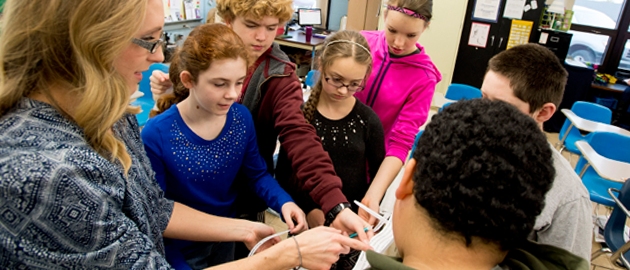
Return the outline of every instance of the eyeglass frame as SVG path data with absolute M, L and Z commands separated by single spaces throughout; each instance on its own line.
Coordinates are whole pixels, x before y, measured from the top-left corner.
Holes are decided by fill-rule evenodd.
M 354 90 L 353 90 L 349 87 L 352 87 L 352 85 L 348 85 L 343 82 L 342 81 L 340 86 L 336 85 L 330 82 L 329 81 L 329 80 L 333 80 L 334 81 L 336 79 L 329 77 L 324 77 L 325 81 L 332 86 L 337 87 L 335 88 L 339 89 L 343 87 L 346 87 L 347 91 L 350 92 L 359 92 L 363 90 L 365 86 L 365 84 L 364 86 L 365 80 L 362 80 L 360 85 L 356 87 L 358 88 Z
M 162 46 L 165 42 L 163 39 L 159 39 L 154 42 L 151 42 L 140 39 L 134 38 L 132 38 L 132 43 L 133 43 L 147 50 L 153 55 L 156 51 L 157 53 L 157 48 Z

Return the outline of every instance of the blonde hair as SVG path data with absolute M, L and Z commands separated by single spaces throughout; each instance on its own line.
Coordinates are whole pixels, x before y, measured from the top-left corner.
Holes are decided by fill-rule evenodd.
M 54 0 L 40 1 L 8 0 L 5 4 L 0 37 L 0 115 L 6 114 L 21 98 L 29 96 L 37 91 L 46 96 L 57 110 L 69 117 L 81 127 L 90 146 L 107 159 L 121 164 L 126 172 L 131 165 L 131 159 L 122 141 L 115 137 L 111 129 L 128 109 L 129 90 L 125 79 L 114 70 L 113 62 L 129 44 L 144 19 L 148 0 Z M 49 87 L 63 87 L 77 97 L 77 102 L 73 108 L 72 116 L 63 110 L 52 96 Z
M 266 16 L 278 18 L 280 23 L 286 22 L 291 18 L 293 13 L 292 0 L 217 0 L 216 2 L 217 14 L 225 21 L 231 23 L 234 21 L 237 16 L 259 20 Z
M 365 38 L 359 32 L 347 30 L 343 30 L 327 37 L 319 54 L 318 59 L 320 74 L 309 98 L 302 109 L 307 122 L 312 123 L 314 114 L 320 97 L 324 79 L 323 75 L 329 67 L 333 65 L 334 61 L 341 58 L 351 58 L 358 63 L 367 66 L 366 76 L 370 74 L 372 65 L 372 58 L 369 50 L 369 46 Z

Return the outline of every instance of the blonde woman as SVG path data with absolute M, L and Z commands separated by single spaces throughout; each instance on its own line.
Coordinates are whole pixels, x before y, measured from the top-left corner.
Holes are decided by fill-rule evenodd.
M 210 241 L 242 241 L 251 247 L 262 238 L 273 233 L 273 229 L 263 224 L 211 216 L 163 198 L 140 140 L 137 122 L 128 111 L 129 97 L 141 79 L 141 74 L 151 63 L 163 61 L 160 37 L 163 25 L 163 9 L 161 0 L 8 0 L 5 5 L 0 42 L 0 203 L 0 260 L 5 268 L 79 268 L 84 269 L 115 268 L 120 269 L 171 268 L 165 261 L 162 236 L 187 240 Z M 311 269 L 324 268 L 350 247 L 364 249 L 365 245 L 329 228 L 326 230 L 312 231 L 279 243 L 257 256 L 220 267 L 226 269 L 285 269 L 301 265 Z

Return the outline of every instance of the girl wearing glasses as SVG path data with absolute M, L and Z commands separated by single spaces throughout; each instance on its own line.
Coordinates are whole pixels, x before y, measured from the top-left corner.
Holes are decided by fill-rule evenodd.
M 142 130 L 142 138 L 158 182 L 164 191 L 166 197 L 213 215 L 229 217 L 235 217 L 233 205 L 238 193 L 250 188 L 274 210 L 282 214 L 292 233 L 298 233 L 307 228 L 305 215 L 268 172 L 264 161 L 259 153 L 252 117 L 245 106 L 235 103 L 238 97 L 245 79 L 248 65 L 248 55 L 240 38 L 228 27 L 222 24 L 205 24 L 194 29 L 174 57 L 169 72 L 174 85 L 173 93 L 162 96 L 158 102 L 158 115 L 151 119 Z M 173 240 L 165 242 L 167 259 L 183 256 L 187 264 L 195 270 L 234 260 L 234 242 L 194 242 Z M 238 172 L 245 174 L 250 181 L 241 183 L 234 180 Z
M 201 241 L 241 241 L 252 247 L 263 238 L 274 233 L 274 229 L 264 224 L 210 215 L 165 198 L 157 183 L 141 141 L 138 124 L 129 105 L 129 97 L 137 88 L 142 73 L 153 63 L 163 61 L 160 47 L 138 45 L 136 39 L 156 43 L 161 34 L 164 23 L 162 0 L 6 0 L 0 34 L 0 207 L 0 261 L 3 269 L 172 269 L 164 257 L 163 237 Z M 287 269 L 301 265 L 309 269 L 323 269 L 336 260 L 340 252 L 348 252 L 348 247 L 367 249 L 367 245 L 331 228 L 318 228 L 280 242 L 278 237 L 269 242 L 277 244 L 249 258 L 223 265 L 212 269 Z
M 328 37 L 319 53 L 318 62 L 320 75 L 308 100 L 304 105 L 303 110 L 306 120 L 314 126 L 324 148 L 328 153 L 333 163 L 335 171 L 342 181 L 342 191 L 350 202 L 363 198 L 385 155 L 383 133 L 383 129 L 377 115 L 367 106 L 356 99 L 353 95 L 363 90 L 365 77 L 370 71 L 372 60 L 366 40 L 360 33 L 352 31 L 340 31 Z M 300 207 L 306 212 L 310 227 L 323 226 L 325 222 L 324 214 L 308 195 L 299 191 L 299 184 L 293 175 L 284 151 L 279 154 L 276 177 L 291 193 Z M 346 267 L 339 267 L 338 269 L 352 268 L 352 263 L 347 263 Z M 352 209 L 356 212 L 356 205 L 352 204 Z
M 422 46 L 417 41 L 422 34 L 427 28 L 432 17 L 432 8 L 433 0 L 389 0 L 384 15 L 385 31 L 362 31 L 368 42 L 373 55 L 373 68 L 364 90 L 355 94 L 355 97 L 373 109 L 381 120 L 385 133 L 386 156 L 375 178 L 362 203 L 376 211 L 379 211 L 379 204 L 389 186 L 402 167 L 420 127 L 426 122 L 436 84 L 441 80 L 441 75 Z M 360 208 L 359 215 L 372 224 L 376 222 L 375 218 Z

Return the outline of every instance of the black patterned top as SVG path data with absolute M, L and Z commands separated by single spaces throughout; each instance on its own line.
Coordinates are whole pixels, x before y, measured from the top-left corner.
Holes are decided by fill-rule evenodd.
M 373 110 L 357 99 L 354 107 L 346 116 L 338 120 L 332 120 L 325 117 L 316 110 L 313 117 L 313 124 L 324 148 L 332 160 L 336 173 L 342 180 L 342 192 L 351 204 L 353 210 L 358 211 L 357 206 L 351 201 L 355 200 L 362 201 L 385 156 L 384 132 L 379 118 Z M 295 200 L 298 205 L 307 213 L 315 208 L 319 208 L 306 192 L 302 192 L 297 185 L 283 149 L 279 155 L 276 173 L 276 178 Z
M 48 104 L 24 98 L 6 114 L 0 117 L 0 266 L 10 269 L 99 269 L 104 268 L 127 269 L 171 269 L 164 258 L 162 234 L 166 227 L 173 209 L 173 202 L 165 199 L 154 179 L 154 175 L 140 139 L 138 124 L 133 115 L 126 115 L 113 128 L 116 136 L 123 140 L 132 159 L 132 164 L 126 177 L 121 166 L 102 157 L 88 145 L 80 128 Z

